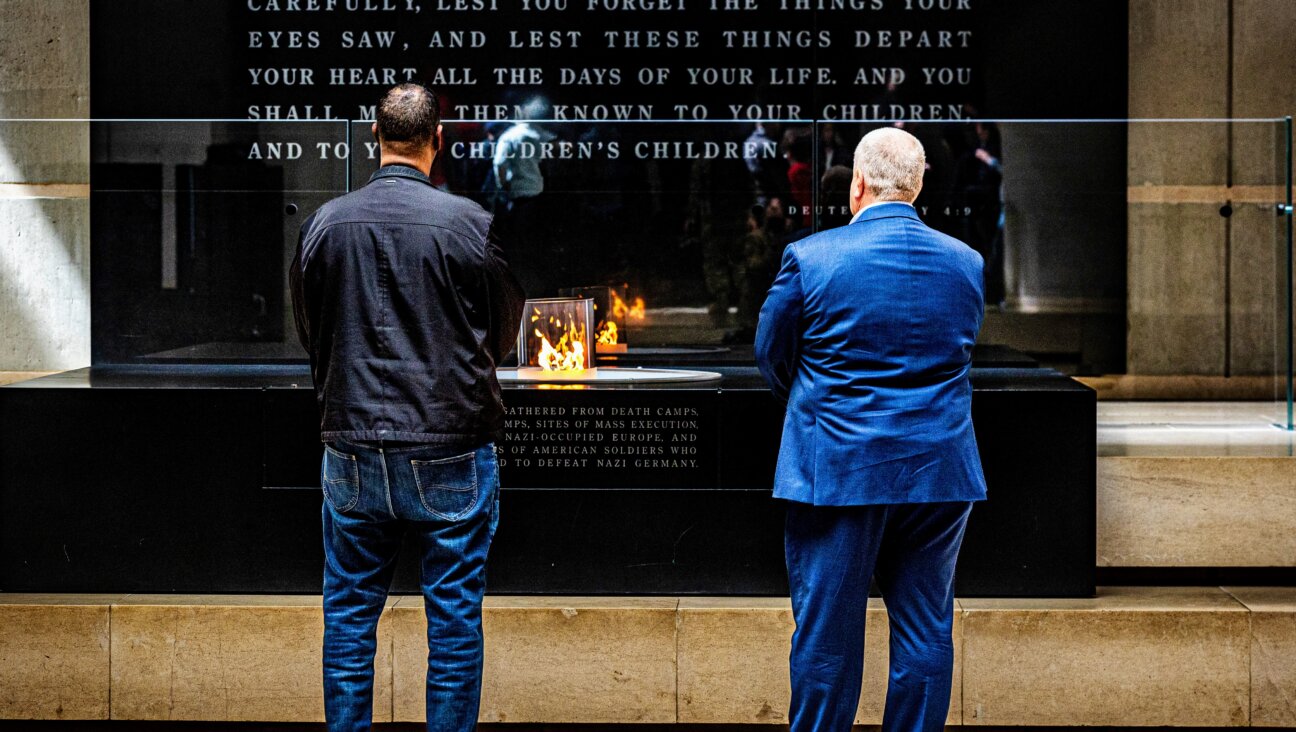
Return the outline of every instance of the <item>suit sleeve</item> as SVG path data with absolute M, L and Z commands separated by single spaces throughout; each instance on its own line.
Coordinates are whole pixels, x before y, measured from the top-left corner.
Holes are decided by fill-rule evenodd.
M 798 365 L 804 300 L 800 270 L 793 246 L 788 246 L 784 252 L 780 270 L 760 311 L 755 346 L 756 364 L 777 398 L 787 401 Z
M 485 250 L 485 267 L 487 302 L 489 321 L 488 346 L 497 365 L 512 350 L 517 338 L 525 302 L 525 294 L 519 281 L 508 265 L 503 253 L 495 227 L 492 225 L 487 234 Z

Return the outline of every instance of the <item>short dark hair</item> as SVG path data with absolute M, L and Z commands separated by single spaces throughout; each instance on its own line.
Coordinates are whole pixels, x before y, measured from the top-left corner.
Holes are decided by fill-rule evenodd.
M 842 165 L 833 165 L 825 172 L 821 179 L 821 192 L 827 198 L 844 197 L 848 195 L 853 176 L 853 168 Z
M 388 90 L 377 105 L 375 118 L 379 142 L 397 147 L 421 148 L 429 144 L 436 145 L 436 129 L 440 122 L 438 99 L 432 90 L 419 83 L 405 83 Z
M 800 162 L 809 162 L 813 155 L 813 136 L 809 128 L 801 128 L 799 129 L 790 129 L 785 133 L 784 142 L 787 151 L 792 158 Z

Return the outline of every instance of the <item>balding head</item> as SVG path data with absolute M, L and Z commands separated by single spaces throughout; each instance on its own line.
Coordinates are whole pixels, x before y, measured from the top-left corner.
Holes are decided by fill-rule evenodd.
M 437 97 L 431 90 L 421 84 L 407 83 L 392 88 L 386 92 L 376 107 L 372 131 L 380 146 L 381 165 L 406 164 L 428 173 L 440 143 L 441 130 Z
M 405 83 L 392 88 L 385 93 L 376 108 L 376 131 L 380 142 L 417 147 L 434 143 L 436 129 L 439 123 L 439 113 L 436 96 L 427 88 L 417 83 Z
M 860 140 L 854 155 L 854 171 L 851 192 L 851 208 L 852 214 L 872 203 L 886 201 L 897 201 L 912 203 L 920 192 L 926 163 L 924 150 L 920 142 L 913 135 L 893 127 L 885 127 L 871 131 Z

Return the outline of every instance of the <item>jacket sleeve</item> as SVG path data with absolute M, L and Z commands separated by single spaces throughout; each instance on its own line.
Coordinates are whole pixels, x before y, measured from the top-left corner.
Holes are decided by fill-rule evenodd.
M 788 246 L 784 251 L 781 268 L 760 311 L 755 344 L 756 364 L 777 398 L 787 402 L 798 365 L 804 300 L 799 266 L 793 246 Z
M 310 338 L 309 323 L 304 290 L 304 265 L 303 246 L 306 233 L 314 219 L 313 214 L 303 224 L 299 232 L 299 237 L 294 258 L 291 264 L 289 272 L 289 279 L 295 324 L 299 341 L 308 354 L 312 353 Z
M 488 348 L 497 365 L 513 349 L 517 338 L 525 302 L 525 294 L 520 283 L 506 262 L 493 222 L 486 238 L 485 257 L 486 296 L 489 319 Z

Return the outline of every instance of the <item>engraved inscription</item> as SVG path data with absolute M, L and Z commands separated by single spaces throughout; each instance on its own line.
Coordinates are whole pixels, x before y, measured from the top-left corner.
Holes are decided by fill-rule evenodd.
M 248 0 L 236 7 L 248 61 L 243 82 L 252 101 L 243 112 L 251 119 L 322 119 L 321 109 L 342 118 L 371 119 L 372 97 L 384 87 L 412 79 L 426 82 L 447 93 L 449 118 L 485 121 L 519 118 L 530 99 L 544 98 L 543 117 L 556 120 L 659 119 L 701 120 L 798 119 L 964 119 L 980 75 L 973 51 L 982 28 L 977 10 L 988 0 Z M 776 102 L 752 105 L 751 101 L 775 94 Z M 652 151 L 653 157 L 670 157 L 672 151 Z
M 704 486 L 713 481 L 715 432 L 717 428 L 713 408 L 702 400 L 692 404 L 660 403 L 585 403 L 592 400 L 580 399 L 573 403 L 551 405 L 509 404 L 500 449 L 501 470 L 506 486 L 535 487 L 639 487 L 647 485 L 678 486 Z M 628 401 L 624 394 L 614 401 Z

